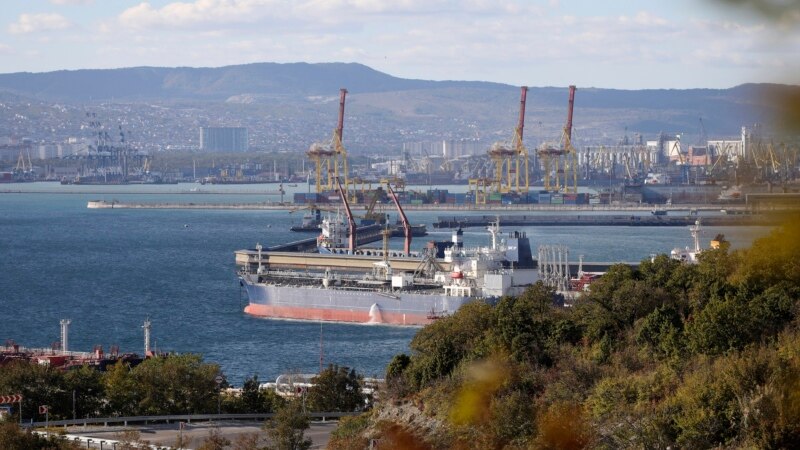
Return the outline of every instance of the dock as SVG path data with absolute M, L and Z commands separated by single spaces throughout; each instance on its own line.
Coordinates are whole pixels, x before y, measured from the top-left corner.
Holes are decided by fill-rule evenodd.
M 470 216 L 439 216 L 433 224 L 433 228 L 455 228 L 484 227 L 497 222 L 502 226 L 647 226 L 651 227 L 666 226 L 688 226 L 693 224 L 700 219 L 704 225 L 713 226 L 766 226 L 775 225 L 780 222 L 776 217 L 765 215 L 721 215 L 717 216 L 677 215 L 657 215 L 647 216 L 627 215 L 492 215 Z
M 266 251 L 275 252 L 311 252 L 317 250 L 317 235 L 313 237 L 299 240 L 273 246 L 265 249 Z M 382 235 L 383 227 L 378 224 L 363 226 L 356 228 L 356 244 L 360 246 L 366 244 L 382 240 L 384 235 Z

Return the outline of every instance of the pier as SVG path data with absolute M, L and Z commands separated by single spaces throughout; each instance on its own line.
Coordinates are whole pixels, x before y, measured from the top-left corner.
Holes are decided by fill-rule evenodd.
M 443 210 L 457 212 L 491 211 L 506 212 L 539 212 L 544 211 L 557 213 L 581 211 L 590 212 L 624 211 L 639 212 L 648 212 L 653 209 L 653 205 L 637 204 L 610 204 L 567 205 L 535 204 L 489 205 L 459 204 L 403 204 L 403 209 L 407 211 L 439 211 Z M 130 202 L 99 200 L 92 200 L 87 203 L 87 208 L 92 209 L 198 209 L 241 210 L 289 210 L 303 205 L 275 202 L 245 203 L 172 202 Z M 730 212 L 745 212 L 747 207 L 740 205 L 730 205 L 696 204 L 697 205 L 663 206 L 658 207 L 671 213 L 684 213 L 690 211 L 719 211 L 723 208 Z M 355 211 L 364 210 L 368 207 L 362 204 L 352 204 L 351 209 Z M 387 205 L 377 205 L 375 211 L 388 211 L 393 209 Z M 340 202 L 325 205 L 332 207 L 342 206 Z
M 698 220 L 702 220 L 703 225 L 716 226 L 746 226 L 775 225 L 780 222 L 776 217 L 764 215 L 736 215 L 700 216 L 689 214 L 687 215 L 654 215 L 650 216 L 638 215 L 493 215 L 471 216 L 440 216 L 433 224 L 433 228 L 453 228 L 484 227 L 497 222 L 502 226 L 648 226 L 652 227 L 663 226 L 686 226 L 694 224 Z
M 283 244 L 275 245 L 264 250 L 274 252 L 307 252 L 316 251 L 317 247 L 317 236 L 299 240 Z M 382 232 L 383 228 L 381 225 L 375 224 L 356 228 L 356 245 L 362 245 L 382 240 L 383 238 Z

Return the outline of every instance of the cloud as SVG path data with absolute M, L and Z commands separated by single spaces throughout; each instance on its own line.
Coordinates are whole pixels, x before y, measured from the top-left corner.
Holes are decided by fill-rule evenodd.
M 66 18 L 58 14 L 52 13 L 43 13 L 41 14 L 22 14 L 16 22 L 9 25 L 8 31 L 13 34 L 22 34 L 47 31 L 53 31 L 66 29 L 71 27 L 72 25 Z
M 50 3 L 56 5 L 86 5 L 91 4 L 95 1 L 93 0 L 50 0 Z
M 197 0 L 193 2 L 177 2 L 169 3 L 160 8 L 154 8 L 149 2 L 143 2 L 122 12 L 119 16 L 119 20 L 123 25 L 134 28 L 176 27 L 181 28 L 210 25 L 215 27 L 238 23 L 250 23 L 269 15 L 277 15 L 282 8 L 277 8 L 281 2 L 277 0 Z
M 222 28 L 266 22 L 278 26 L 284 25 L 289 21 L 304 28 L 337 24 L 348 24 L 358 28 L 365 26 L 364 20 L 392 20 L 410 16 L 428 18 L 455 16 L 470 17 L 477 15 L 485 17 L 512 15 L 541 14 L 541 8 L 516 0 L 319 0 L 196 0 L 192 1 L 174 1 L 157 8 L 149 2 L 142 2 L 123 11 L 117 18 L 120 23 L 129 28 L 139 29 L 168 27 L 185 29 L 211 27 Z

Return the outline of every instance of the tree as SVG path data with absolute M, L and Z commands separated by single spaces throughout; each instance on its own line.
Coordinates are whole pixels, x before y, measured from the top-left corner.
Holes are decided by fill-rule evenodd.
M 385 376 L 387 380 L 394 379 L 400 377 L 410 363 L 410 359 L 408 355 L 402 353 L 394 356 L 390 362 L 387 367 Z
M 438 320 L 420 330 L 411 341 L 410 347 L 414 353 L 410 365 L 404 372 L 407 379 L 412 389 L 418 389 L 431 384 L 443 377 L 449 375 L 458 364 L 465 358 L 476 359 L 482 357 L 477 352 L 477 344 L 484 339 L 486 331 L 492 327 L 493 309 L 489 304 L 477 301 L 468 303 L 460 308 L 452 315 Z
M 22 407 L 22 414 L 25 419 L 38 417 L 38 405 L 50 405 L 50 420 L 71 418 L 71 393 L 67 394 L 65 386 L 63 372 L 53 368 L 26 361 L 16 361 L 0 368 L 0 392 L 22 394 L 24 401 Z
M 269 413 L 275 411 L 278 407 L 284 403 L 284 399 L 276 394 L 273 390 L 260 389 L 260 383 L 257 375 L 245 379 L 243 386 L 241 395 L 227 399 L 226 406 L 231 412 L 254 413 Z
M 131 416 L 136 414 L 139 401 L 139 392 L 130 372 L 131 370 L 129 364 L 119 360 L 117 363 L 110 367 L 102 379 L 104 389 L 106 397 L 106 402 L 104 407 L 106 415 L 113 416 Z
M 362 377 L 353 370 L 335 365 L 330 365 L 312 380 L 313 385 L 307 395 L 308 404 L 312 410 L 325 412 L 344 411 L 348 412 L 363 409 L 365 398 L 361 391 L 361 385 Z
M 99 416 L 105 396 L 103 381 L 103 374 L 94 368 L 89 366 L 81 366 L 80 368 L 71 370 L 64 375 L 66 393 L 69 397 L 74 393 L 75 402 L 74 403 L 76 417 L 88 417 Z M 72 418 L 71 413 L 68 417 Z
M 14 422 L 0 422 L 0 449 L 7 450 L 78 450 L 80 447 L 76 444 L 54 435 L 46 437 L 34 434 L 29 430 L 23 430 Z
M 139 414 L 169 414 L 202 413 L 216 410 L 217 396 L 217 385 L 215 379 L 219 372 L 219 366 L 212 364 L 204 364 L 200 355 L 185 354 L 147 359 L 131 371 L 135 383 L 135 387 L 141 392 L 139 407 Z
M 268 422 L 265 426 L 271 442 L 266 448 L 270 450 L 304 450 L 309 449 L 312 443 L 311 439 L 306 439 L 304 433 L 310 426 L 308 417 L 303 410 L 303 406 L 300 401 L 296 400 L 286 404 L 279 408 L 273 420 Z
M 546 350 L 547 341 L 553 327 L 553 311 L 554 291 L 538 281 L 517 298 L 509 297 L 504 297 L 496 307 L 494 311 L 495 326 L 489 332 L 495 334 L 508 352 L 521 362 L 534 362 L 547 365 L 551 362 L 551 357 Z

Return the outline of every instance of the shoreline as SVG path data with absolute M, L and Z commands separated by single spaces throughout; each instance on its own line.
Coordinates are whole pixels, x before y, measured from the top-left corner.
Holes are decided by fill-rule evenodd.
M 414 205 L 408 204 L 403 206 L 403 210 L 420 211 L 457 211 L 524 212 L 549 211 L 554 212 L 565 211 L 584 211 L 588 212 L 599 211 L 611 212 L 618 211 L 653 211 L 654 205 L 565 205 L 535 204 L 503 205 L 459 205 L 455 204 L 423 205 Z M 266 202 L 262 203 L 186 203 L 122 202 L 99 200 L 94 200 L 87 203 L 87 209 L 190 209 L 245 210 L 292 210 L 308 206 L 303 204 Z M 706 204 L 689 204 L 685 205 L 674 205 L 667 207 L 659 206 L 659 210 L 670 211 L 713 211 L 717 212 L 723 209 L 731 211 L 746 211 L 745 206 L 737 206 Z M 366 205 L 351 205 L 351 210 L 364 210 Z M 381 205 L 380 210 L 395 210 L 392 205 Z M 337 203 L 325 206 L 336 207 Z

